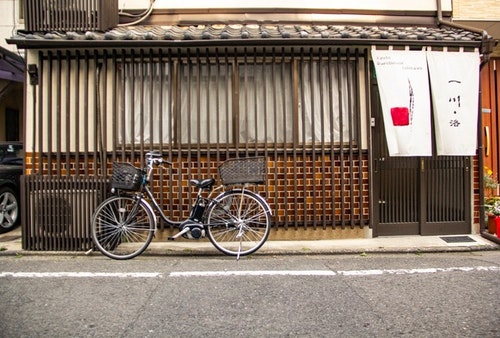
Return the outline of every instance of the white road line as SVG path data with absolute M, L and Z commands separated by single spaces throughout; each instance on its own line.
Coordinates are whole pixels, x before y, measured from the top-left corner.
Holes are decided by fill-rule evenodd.
M 173 272 L 168 275 L 171 277 L 208 277 L 231 276 L 335 276 L 339 275 L 346 276 L 359 276 L 382 275 L 392 274 L 393 275 L 423 274 L 427 273 L 450 272 L 470 272 L 479 271 L 498 272 L 500 271 L 500 267 L 496 266 L 485 267 L 480 266 L 476 267 L 461 267 L 439 268 L 411 269 L 387 269 L 365 270 L 349 270 L 345 271 L 319 270 L 305 270 L 293 271 L 281 270 L 247 271 L 197 271 Z
M 329 270 L 259 270 L 251 271 L 247 270 L 241 271 L 179 271 L 166 274 L 155 272 L 130 272 L 120 273 L 98 272 L 0 272 L 0 278 L 102 278 L 158 278 L 173 277 L 177 278 L 182 277 L 221 277 L 238 276 L 242 277 L 251 276 L 366 276 L 389 275 L 401 275 L 424 274 L 454 272 L 477 272 L 481 271 L 488 272 L 500 272 L 500 266 L 478 266 L 474 267 L 460 267 L 438 268 L 404 269 L 384 269 L 362 270 L 341 270 L 337 271 Z
M 151 273 L 139 272 L 119 273 L 94 272 L 0 272 L 0 278 L 10 277 L 19 278 L 101 278 L 105 277 L 120 278 L 158 278 L 164 276 L 160 273 Z
M 232 276 L 335 276 L 337 273 L 331 270 L 264 270 L 259 270 L 255 271 L 195 271 L 177 272 L 173 272 L 168 275 L 171 277 L 209 277 Z
M 461 267 L 439 268 L 433 268 L 411 269 L 398 269 L 390 270 L 392 269 L 376 270 L 362 270 L 342 271 L 338 271 L 338 274 L 346 276 L 366 276 L 371 275 L 394 274 L 400 275 L 417 274 L 423 274 L 443 272 L 463 272 L 486 271 L 500 271 L 500 267 L 493 266 L 489 267 Z

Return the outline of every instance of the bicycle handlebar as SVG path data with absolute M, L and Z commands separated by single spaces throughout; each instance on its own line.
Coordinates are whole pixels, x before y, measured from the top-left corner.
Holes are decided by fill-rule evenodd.
M 165 164 L 172 165 L 172 163 L 162 158 L 162 154 L 160 152 L 156 151 L 153 151 L 146 153 L 146 160 L 148 167 L 152 167 L 154 165 L 160 165 Z

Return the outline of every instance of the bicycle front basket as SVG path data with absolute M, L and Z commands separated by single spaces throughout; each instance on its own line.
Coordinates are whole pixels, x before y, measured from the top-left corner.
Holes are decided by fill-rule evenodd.
M 250 158 L 241 158 L 225 160 L 219 167 L 219 175 L 223 185 L 242 184 L 246 183 L 261 184 L 266 181 L 267 167 L 267 163 L 264 157 L 252 157 Z
M 139 190 L 142 183 L 143 177 L 143 170 L 139 169 L 128 163 L 114 162 L 113 165 L 113 170 L 110 183 L 112 188 L 119 189 L 135 191 Z

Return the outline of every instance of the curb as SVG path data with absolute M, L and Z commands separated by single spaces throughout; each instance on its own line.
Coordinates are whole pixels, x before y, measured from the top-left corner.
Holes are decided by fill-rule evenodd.
M 262 248 L 247 257 L 260 256 L 293 256 L 334 255 L 357 255 L 380 254 L 413 254 L 438 253 L 471 252 L 494 251 L 500 250 L 500 245 L 463 246 L 443 247 L 422 247 L 418 248 L 414 247 L 386 248 L 354 248 L 350 249 L 344 248 L 318 248 L 312 249 L 298 245 L 302 249 L 296 249 Z M 139 256 L 168 257 L 231 257 L 220 252 L 214 247 L 207 247 L 197 248 L 193 246 L 192 248 L 173 248 L 169 247 L 161 248 L 149 248 Z M 88 252 L 80 251 L 34 251 L 11 249 L 0 251 L 0 256 L 79 256 L 83 257 L 87 256 L 92 257 L 104 256 L 98 251 L 92 251 Z

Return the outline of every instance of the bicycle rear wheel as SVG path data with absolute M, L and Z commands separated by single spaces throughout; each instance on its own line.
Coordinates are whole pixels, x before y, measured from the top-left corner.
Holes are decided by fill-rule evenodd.
M 134 258 L 142 253 L 148 246 L 152 240 L 155 232 L 155 227 L 154 216 L 144 200 L 125 196 L 114 196 L 107 199 L 100 204 L 96 210 L 92 222 L 92 236 L 94 243 L 100 252 L 108 257 L 121 260 Z
M 250 191 L 244 190 L 232 190 L 222 194 L 215 198 L 214 202 L 210 205 L 207 211 L 207 235 L 214 246 L 223 253 L 234 256 L 243 256 L 248 255 L 258 250 L 265 242 L 269 235 L 271 227 L 270 210 L 266 202 L 258 195 Z

